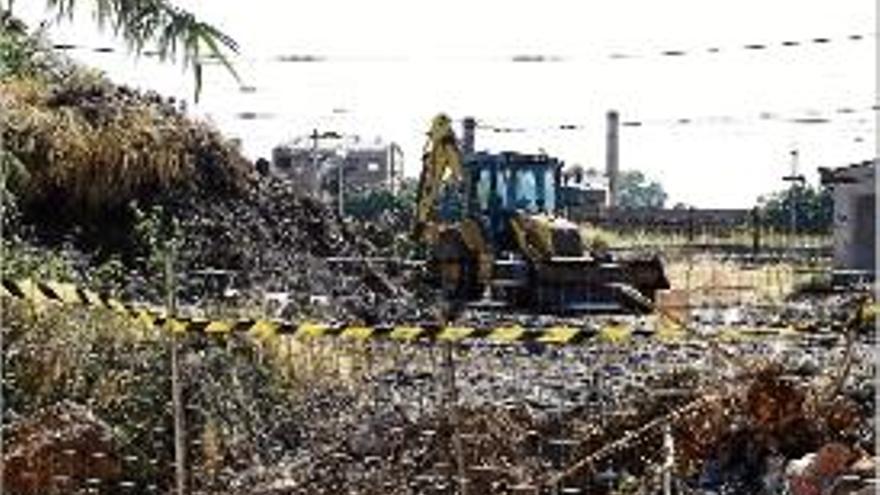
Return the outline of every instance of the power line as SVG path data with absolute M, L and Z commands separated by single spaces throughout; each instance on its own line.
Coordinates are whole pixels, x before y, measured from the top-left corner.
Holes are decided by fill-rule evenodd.
M 814 125 L 852 122 L 843 118 L 828 115 L 829 112 L 847 116 L 876 112 L 878 108 L 877 104 L 869 107 L 859 107 L 841 106 L 829 111 L 822 112 L 814 110 L 780 113 L 764 111 L 745 115 L 725 115 L 691 116 L 645 119 L 636 119 L 632 118 L 622 121 L 620 125 L 624 128 L 636 128 L 658 126 L 668 127 L 675 126 L 728 125 L 739 125 L 751 123 L 773 123 Z M 493 123 L 489 120 L 478 120 L 478 129 L 500 134 L 511 134 L 531 132 L 555 132 L 580 131 L 596 128 L 600 125 L 575 122 L 567 122 L 534 126 L 515 126 Z M 871 123 L 869 119 L 858 119 L 866 124 Z
M 844 35 L 834 37 L 820 36 L 797 40 L 791 39 L 768 43 L 744 43 L 727 47 L 715 45 L 689 49 L 673 48 L 653 50 L 640 50 L 625 52 L 613 51 L 597 55 L 588 54 L 570 55 L 531 53 L 521 53 L 509 55 L 485 56 L 459 55 L 455 56 L 441 55 L 434 58 L 449 61 L 485 61 L 508 62 L 520 64 L 553 63 L 589 60 L 622 60 L 656 58 L 675 58 L 705 55 L 715 56 L 728 53 L 757 52 L 779 49 L 860 42 L 876 36 L 875 32 Z M 230 57 L 237 62 L 288 64 L 308 64 L 334 62 L 408 62 L 432 59 L 429 55 L 416 57 L 397 55 L 329 54 L 307 53 L 280 53 L 275 55 L 257 57 L 237 56 Z M 131 50 L 109 46 L 96 46 L 71 43 L 55 43 L 50 48 L 61 51 L 83 51 L 107 54 L 119 52 L 129 54 Z M 220 60 L 215 56 L 205 56 L 200 61 L 206 65 L 221 64 Z M 159 51 L 145 50 L 136 54 L 148 58 L 156 58 L 160 56 Z
M 839 106 L 823 110 L 812 109 L 782 112 L 774 111 L 761 111 L 738 115 L 726 114 L 639 119 L 630 118 L 621 122 L 622 127 L 638 127 L 660 125 L 699 125 L 740 124 L 759 121 L 798 124 L 827 124 L 837 122 L 848 122 L 839 116 L 855 116 L 880 111 L 880 106 L 876 105 L 868 106 Z M 596 127 L 592 124 L 570 121 L 553 124 L 524 126 L 520 125 L 515 126 L 492 123 L 492 119 L 477 119 L 477 129 L 498 133 L 521 133 L 533 130 L 562 131 L 578 131 Z M 233 116 L 241 120 L 271 120 L 283 118 L 284 114 L 252 110 L 236 111 Z M 332 114 L 349 114 L 350 110 L 334 107 Z M 861 117 L 855 122 L 864 123 L 873 123 L 869 118 Z M 462 117 L 451 120 L 459 124 L 463 122 Z M 300 114 L 291 114 L 290 116 L 300 117 Z

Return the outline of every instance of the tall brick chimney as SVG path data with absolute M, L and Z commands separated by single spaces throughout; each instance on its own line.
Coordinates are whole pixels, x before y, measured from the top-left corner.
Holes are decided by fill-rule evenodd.
M 461 148 L 462 154 L 466 155 L 474 153 L 475 149 L 475 138 L 476 120 L 472 117 L 467 117 L 463 119 L 463 131 L 461 143 Z
M 606 160 L 606 175 L 608 179 L 608 208 L 616 208 L 618 204 L 619 155 L 619 144 L 618 140 L 619 120 L 619 116 L 617 112 L 612 110 L 607 113 Z

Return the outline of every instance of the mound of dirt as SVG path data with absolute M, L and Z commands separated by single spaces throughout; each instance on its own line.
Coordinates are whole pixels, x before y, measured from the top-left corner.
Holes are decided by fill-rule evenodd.
M 227 309 L 242 306 L 274 316 L 311 316 L 372 321 L 387 316 L 401 290 L 377 269 L 360 262 L 333 268 L 324 259 L 330 255 L 357 259 L 372 254 L 370 242 L 346 231 L 332 210 L 312 199 L 299 195 L 291 185 L 259 175 L 234 144 L 209 124 L 189 117 L 183 104 L 166 97 L 117 84 L 52 52 L 45 41 L 28 35 L 14 18 L 2 17 L 4 42 L 20 47 L 24 62 L 15 71 L 0 74 L 0 112 L 4 113 L 3 142 L 19 178 L 11 183 L 18 215 L 5 226 L 7 235 L 38 248 L 69 246 L 82 282 L 92 287 L 155 303 L 163 301 L 164 256 L 177 244 L 174 268 L 183 305 L 219 304 Z M 115 263 L 111 279 L 94 274 L 107 272 L 107 262 Z M 276 307 L 266 308 L 269 298 Z
M 87 407 L 67 401 L 63 401 L 11 424 L 4 440 L 3 471 L 3 485 L 10 493 L 25 494 L 48 493 L 60 488 L 73 492 L 84 487 L 91 480 L 98 480 L 102 483 L 108 483 L 119 478 L 122 472 L 122 466 L 114 445 L 112 428 L 96 417 Z

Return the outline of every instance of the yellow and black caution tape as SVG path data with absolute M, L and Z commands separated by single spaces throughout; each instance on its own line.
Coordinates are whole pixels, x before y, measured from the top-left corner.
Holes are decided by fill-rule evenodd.
M 654 330 L 649 330 L 624 322 L 607 322 L 601 325 L 529 327 L 507 325 L 480 327 L 458 326 L 443 326 L 435 324 L 396 324 L 367 326 L 362 324 L 342 323 L 299 322 L 249 318 L 217 320 L 197 317 L 168 316 L 164 310 L 140 304 L 125 303 L 111 296 L 94 292 L 71 284 L 52 281 L 42 282 L 29 279 L 3 279 L 0 288 L 0 296 L 18 298 L 38 305 L 53 303 L 105 309 L 131 318 L 136 321 L 175 333 L 199 333 L 209 335 L 244 333 L 263 339 L 278 335 L 291 335 L 300 339 L 327 337 L 340 337 L 356 340 L 386 339 L 403 342 L 427 341 L 444 342 L 457 342 L 481 340 L 502 344 L 525 343 L 538 343 L 554 345 L 574 345 L 590 341 L 622 345 L 637 337 L 651 337 L 663 342 L 679 341 L 694 335 L 677 322 L 660 315 Z M 740 341 L 771 336 L 787 337 L 801 334 L 793 326 L 758 328 L 724 328 L 716 332 L 715 338 L 726 341 Z

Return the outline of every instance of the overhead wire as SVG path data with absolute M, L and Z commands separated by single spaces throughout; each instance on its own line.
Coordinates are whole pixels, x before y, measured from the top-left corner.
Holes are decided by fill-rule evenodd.
M 784 116 L 777 113 L 764 111 L 746 116 L 719 115 L 713 116 L 686 116 L 670 118 L 644 119 L 631 118 L 621 121 L 621 128 L 639 128 L 653 126 L 679 126 L 736 124 L 759 121 L 811 125 L 827 124 L 841 120 L 820 112 L 806 111 L 799 115 Z M 800 40 L 788 39 L 771 43 L 744 43 L 728 48 L 717 45 L 692 49 L 670 49 L 636 52 L 610 52 L 604 57 L 613 60 L 644 58 L 651 56 L 668 57 L 679 57 L 703 54 L 717 54 L 738 51 L 756 52 L 765 50 L 858 41 L 877 36 L 874 32 L 834 36 L 817 36 Z M 406 57 L 383 56 L 300 54 L 275 54 L 267 57 L 234 57 L 237 62 L 313 63 L 356 61 L 405 61 L 410 59 Z M 565 122 L 541 126 L 503 125 L 482 121 L 477 126 L 482 130 L 500 134 L 512 134 L 533 132 L 582 131 L 596 126 L 579 122 Z M 578 60 L 578 56 L 569 56 L 534 54 L 518 54 L 510 56 L 491 57 L 495 60 L 505 60 L 515 63 L 551 63 Z M 95 46 L 72 43 L 55 43 L 50 48 L 61 51 L 87 51 L 104 54 L 129 51 L 111 46 Z M 235 111 L 234 118 L 245 121 L 270 120 L 280 118 L 278 113 L 252 110 Z M 866 109 L 841 106 L 829 111 L 841 115 L 861 113 Z M 245 95 L 260 92 L 259 86 L 243 84 L 237 89 Z M 136 54 L 148 58 L 160 56 L 157 51 L 145 50 Z M 211 64 L 218 61 L 211 57 L 204 57 L 203 64 Z M 877 112 L 877 104 L 868 109 Z
M 440 60 L 463 61 L 503 61 L 522 64 L 549 63 L 604 59 L 613 60 L 643 59 L 654 57 L 681 57 L 710 54 L 715 55 L 739 52 L 755 52 L 783 48 L 801 47 L 863 41 L 876 36 L 876 31 L 835 36 L 820 36 L 797 40 L 790 39 L 776 42 L 746 43 L 726 47 L 718 45 L 690 49 L 672 48 L 652 50 L 620 51 L 609 51 L 603 54 L 575 54 L 569 55 L 533 53 L 521 53 L 492 56 L 464 55 L 446 55 L 434 57 Z M 289 64 L 339 62 L 407 62 L 430 59 L 427 55 L 415 57 L 402 55 L 384 55 L 309 53 L 278 53 L 266 56 L 233 56 L 231 60 L 239 62 Z M 118 52 L 131 53 L 127 48 L 121 48 L 107 45 L 98 46 L 67 42 L 51 44 L 51 48 L 61 51 L 89 51 L 95 53 L 114 53 Z M 204 56 L 199 60 L 206 65 L 222 63 L 217 56 Z M 148 58 L 160 57 L 159 51 L 144 50 L 136 54 Z
M 648 126 L 684 126 L 744 124 L 760 122 L 767 123 L 780 123 L 813 125 L 835 123 L 833 122 L 852 123 L 852 121 L 834 117 L 827 114 L 832 113 L 849 116 L 878 111 L 878 104 L 867 107 L 839 106 L 829 110 L 821 111 L 813 109 L 802 111 L 777 112 L 763 111 L 737 115 L 716 115 L 690 116 L 644 119 L 629 118 L 620 122 L 621 128 L 638 128 Z M 477 129 L 502 134 L 508 134 L 532 132 L 551 132 L 580 131 L 598 128 L 599 124 L 567 121 L 553 124 L 518 126 L 507 125 L 485 119 L 477 119 Z M 863 123 L 870 123 L 870 119 L 857 119 Z
M 830 114 L 851 116 L 873 112 L 877 112 L 880 108 L 877 104 L 869 106 L 837 106 L 824 110 L 812 109 L 782 112 L 766 110 L 737 115 L 726 114 L 687 116 L 643 119 L 629 118 L 620 122 L 621 127 L 637 128 L 645 126 L 743 124 L 756 121 L 801 124 L 825 124 L 835 122 L 854 122 L 839 119 Z M 567 121 L 558 123 L 539 125 L 506 125 L 485 118 L 477 120 L 477 129 L 497 133 L 523 133 L 533 131 L 579 131 L 593 128 L 597 125 L 581 122 Z M 245 110 L 235 112 L 234 116 L 242 120 L 276 119 L 282 117 L 280 113 Z M 872 121 L 866 118 L 857 118 L 856 123 L 871 123 Z M 463 123 L 463 118 L 451 119 L 458 124 Z M 334 109 L 333 113 L 349 113 L 349 110 L 341 111 Z

